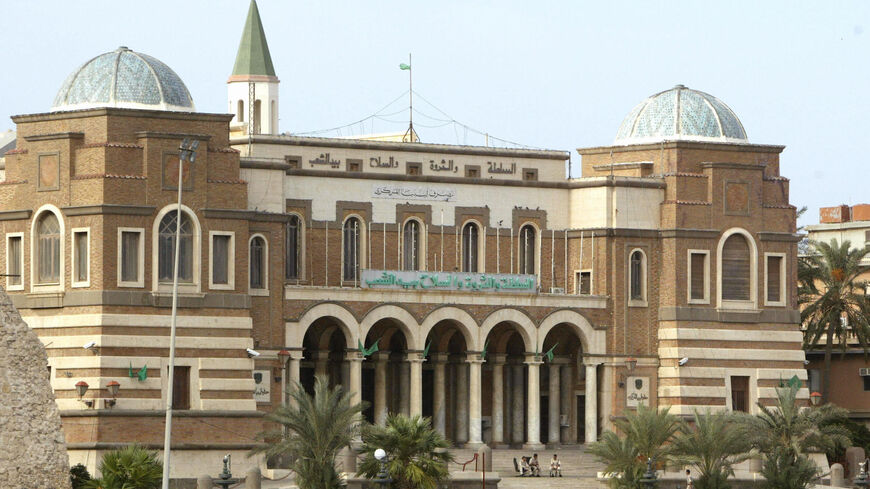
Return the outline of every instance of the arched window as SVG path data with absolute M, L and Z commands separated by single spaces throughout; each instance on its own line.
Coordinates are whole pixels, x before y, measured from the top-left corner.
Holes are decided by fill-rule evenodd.
M 521 228 L 518 238 L 519 240 L 519 274 L 535 274 L 535 261 L 536 231 L 534 227 L 530 225 L 526 225 Z
M 300 278 L 300 267 L 301 223 L 298 216 L 292 215 L 285 229 L 285 279 L 294 280 Z
M 244 104 L 243 100 L 238 100 L 237 107 L 238 107 L 237 112 L 237 121 L 242 124 L 245 120 L 244 113 Z
M 354 216 L 346 220 L 343 226 L 343 269 L 342 280 L 357 280 L 359 276 L 360 239 L 361 227 L 360 220 Z
M 256 236 L 251 239 L 249 256 L 250 258 L 250 289 L 266 289 L 266 284 L 267 263 L 266 250 L 266 244 L 264 239 L 260 236 Z
M 420 225 L 418 221 L 412 219 L 407 221 L 404 226 L 403 235 L 403 270 L 419 270 L 420 257 Z
M 175 238 L 178 214 L 178 210 L 170 210 L 162 219 L 159 226 L 158 247 L 158 278 L 160 282 L 172 282 L 174 271 L 175 247 Z M 178 278 L 180 283 L 193 283 L 193 266 L 194 226 L 189 216 L 185 212 L 181 212 Z
M 639 250 L 634 250 L 630 256 L 629 271 L 630 275 L 629 284 L 629 294 L 630 300 L 644 300 L 645 298 L 644 290 L 645 280 L 645 259 L 643 252 Z
M 479 232 L 478 227 L 475 223 L 469 222 L 462 229 L 462 272 L 476 273 L 478 270 L 478 238 Z
M 733 234 L 726 239 L 722 248 L 721 265 L 721 294 L 722 300 L 733 300 L 746 301 L 751 300 L 751 259 L 752 255 L 749 243 L 743 234 Z
M 56 216 L 51 212 L 44 212 L 40 218 L 37 225 L 37 280 L 39 284 L 51 284 L 60 282 L 61 239 L 59 222 Z
M 256 99 L 254 103 L 253 122 L 254 126 L 253 127 L 253 134 L 261 134 L 261 101 Z

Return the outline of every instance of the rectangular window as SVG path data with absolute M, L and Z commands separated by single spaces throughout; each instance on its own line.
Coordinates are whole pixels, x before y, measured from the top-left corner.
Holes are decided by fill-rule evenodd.
M 732 411 L 749 412 L 749 376 L 731 376 L 731 387 Z
M 23 290 L 23 255 L 22 251 L 23 233 L 7 234 L 6 262 L 7 286 L 7 290 Z
M 784 298 L 783 275 L 784 255 L 766 254 L 766 303 L 784 303 Z
M 75 287 L 89 286 L 89 231 L 72 229 L 73 251 L 73 275 L 72 286 Z
M 591 295 L 591 271 L 581 271 L 576 273 L 576 285 L 577 289 L 576 293 L 580 295 Z
M 708 285 L 709 281 L 709 274 L 708 276 L 709 264 L 708 259 L 710 254 L 706 251 L 701 251 L 689 250 L 689 272 L 688 270 L 689 300 L 690 303 L 709 303 L 709 289 Z
M 230 240 L 230 236 L 226 235 L 213 235 L 212 264 L 212 283 L 215 285 L 228 285 L 228 268 Z
M 175 366 L 174 369 L 172 401 L 172 409 L 177 410 L 186 410 L 190 409 L 190 366 Z
M 140 228 L 118 228 L 118 285 L 122 287 L 144 287 L 144 277 L 143 273 L 144 263 L 144 229 Z
M 863 383 L 863 390 L 866 391 L 870 391 L 870 376 L 864 376 L 862 377 Z

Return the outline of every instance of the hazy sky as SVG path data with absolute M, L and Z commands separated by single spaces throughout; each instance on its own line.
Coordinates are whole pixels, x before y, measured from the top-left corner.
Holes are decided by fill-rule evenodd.
M 397 68 L 413 52 L 414 89 L 454 119 L 504 139 L 532 146 L 565 150 L 610 144 L 624 115 L 647 96 L 680 83 L 718 96 L 740 116 L 751 142 L 786 145 L 780 171 L 791 180 L 791 203 L 811 207 L 803 223 L 818 222 L 818 206 L 870 202 L 866 151 L 870 97 L 870 2 L 730 1 L 726 2 L 434 1 L 258 1 L 275 67 L 281 82 L 281 131 L 302 132 L 341 126 L 377 112 L 407 90 L 408 76 Z M 186 83 L 199 111 L 226 112 L 226 80 L 231 71 L 249 1 L 4 1 L 0 7 L 3 41 L 0 45 L 0 130 L 13 128 L 9 115 L 47 111 L 66 75 L 89 58 L 123 45 L 158 58 L 174 69 Z M 415 123 L 423 141 L 483 145 L 483 139 L 452 124 L 433 129 L 445 116 L 418 100 Z M 400 131 L 407 101 L 403 98 L 381 112 L 382 116 L 341 133 Z

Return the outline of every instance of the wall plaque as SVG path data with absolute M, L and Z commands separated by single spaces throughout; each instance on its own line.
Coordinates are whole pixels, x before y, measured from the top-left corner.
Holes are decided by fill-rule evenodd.
M 257 403 L 271 403 L 271 370 L 253 370 L 253 376 L 255 383 L 254 394 L 254 398 Z
M 455 200 L 456 192 L 454 189 L 441 187 L 429 186 L 411 186 L 389 185 L 374 185 L 372 192 L 372 198 L 413 200 L 434 201 L 451 201 Z
M 635 408 L 639 405 L 649 405 L 649 395 L 650 391 L 649 384 L 649 377 L 635 377 L 629 376 L 626 381 L 626 406 Z

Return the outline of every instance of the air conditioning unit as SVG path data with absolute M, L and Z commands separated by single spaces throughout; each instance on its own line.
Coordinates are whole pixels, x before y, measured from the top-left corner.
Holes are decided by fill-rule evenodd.
M 859 368 L 859 376 L 870 376 L 870 368 Z
M 551 287 L 550 290 L 550 294 L 564 294 L 564 288 L 560 287 Z

